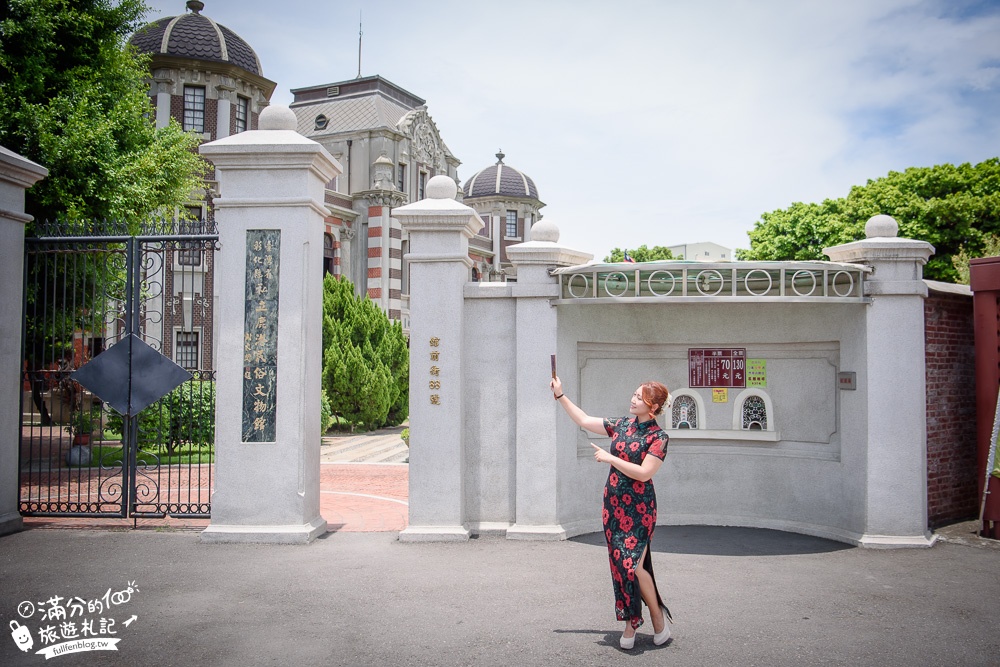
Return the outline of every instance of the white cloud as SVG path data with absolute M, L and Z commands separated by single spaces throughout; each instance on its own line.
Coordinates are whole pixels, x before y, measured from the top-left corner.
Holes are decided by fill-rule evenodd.
M 493 154 L 502 147 L 509 163 L 532 175 L 547 206 L 542 212 L 561 227 L 563 242 L 602 257 L 613 247 L 712 240 L 730 246 L 747 246 L 747 232 L 761 213 L 802 201 L 844 196 L 851 187 L 896 169 L 947 162 L 976 162 L 999 153 L 1000 13 L 995 7 L 931 0 L 813 2 L 534 2 L 511 0 L 502 4 L 456 2 L 364 4 L 363 75 L 379 74 L 425 99 L 449 147 L 463 161 L 462 180 L 494 161 Z M 320 3 L 286 0 L 277 12 L 272 2 L 207 0 L 204 13 L 239 33 L 257 49 L 268 77 L 279 83 L 274 102 L 288 103 L 288 89 L 352 78 L 357 71 L 358 2 Z M 178 12 L 179 0 L 155 0 L 166 16 Z

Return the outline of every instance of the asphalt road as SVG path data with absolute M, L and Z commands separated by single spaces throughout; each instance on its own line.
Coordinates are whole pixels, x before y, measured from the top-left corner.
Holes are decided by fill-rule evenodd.
M 654 567 L 664 596 L 674 615 L 673 642 L 654 648 L 648 620 L 629 654 L 616 646 L 622 624 L 615 620 L 606 549 L 599 534 L 561 542 L 525 542 L 486 537 L 456 544 L 401 544 L 394 533 L 330 533 L 310 546 L 204 545 L 194 532 L 63 530 L 34 529 L 0 538 L 0 623 L 17 622 L 32 633 L 35 651 L 42 647 L 40 630 L 72 622 L 78 633 L 86 619 L 98 633 L 102 617 L 119 650 L 43 656 L 19 651 L 8 630 L 0 640 L 0 665 L 430 665 L 737 665 L 741 666 L 878 665 L 1000 665 L 1000 551 L 945 543 L 926 549 L 884 551 L 859 549 L 812 537 L 757 529 L 659 526 L 653 542 Z M 109 608 L 54 621 L 41 618 L 74 598 L 87 603 L 111 601 Z M 26 600 L 36 607 L 27 619 L 17 609 Z

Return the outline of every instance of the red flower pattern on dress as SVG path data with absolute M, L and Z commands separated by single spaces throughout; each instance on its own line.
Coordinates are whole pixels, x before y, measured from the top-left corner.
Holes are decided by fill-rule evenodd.
M 611 466 L 604 492 L 605 537 L 608 543 L 612 578 L 616 602 L 616 617 L 620 620 L 628 620 L 634 629 L 642 625 L 642 603 L 635 572 L 644 550 L 648 547 L 656 523 L 655 490 L 652 481 L 644 482 L 635 480 Z M 619 419 L 604 421 L 605 429 L 620 459 L 639 465 L 649 453 L 661 459 L 665 458 L 668 437 L 653 420 L 640 424 L 634 416 Z

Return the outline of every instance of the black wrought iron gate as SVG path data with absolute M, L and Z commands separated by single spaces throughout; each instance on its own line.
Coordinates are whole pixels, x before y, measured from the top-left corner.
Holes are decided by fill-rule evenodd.
M 157 221 L 136 227 L 120 224 L 38 225 L 35 237 L 26 239 L 25 254 L 22 407 L 19 507 L 24 516 L 150 517 L 181 516 L 209 517 L 214 453 L 214 261 L 219 239 L 213 223 Z M 138 347 L 162 366 L 176 367 L 163 361 L 161 354 L 190 372 L 192 378 L 137 414 L 112 408 L 102 390 L 91 393 L 71 374 L 105 354 L 105 367 L 125 349 L 130 361 Z M 125 394 L 150 379 L 142 364 L 129 364 L 120 382 L 129 383 Z

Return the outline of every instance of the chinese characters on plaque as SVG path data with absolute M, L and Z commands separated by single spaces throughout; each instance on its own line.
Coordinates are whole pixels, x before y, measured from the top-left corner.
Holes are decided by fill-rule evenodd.
M 692 348 L 688 350 L 689 362 L 689 387 L 696 387 L 741 388 L 746 386 L 746 348 Z
M 432 364 L 430 367 L 430 373 L 429 388 L 432 392 L 441 390 L 441 383 L 439 378 L 441 368 L 437 365 L 440 360 L 440 353 L 439 349 L 440 339 L 436 336 L 430 338 L 429 344 L 431 348 L 430 355 L 430 360 Z M 440 405 L 440 394 L 434 393 L 430 393 L 430 403 L 433 405 Z
M 276 395 L 279 265 L 280 230 L 247 230 L 246 235 L 246 268 L 244 352 L 242 442 L 272 442 L 276 440 Z
M 767 372 L 765 359 L 747 359 L 746 372 L 746 383 L 747 387 L 767 387 Z

